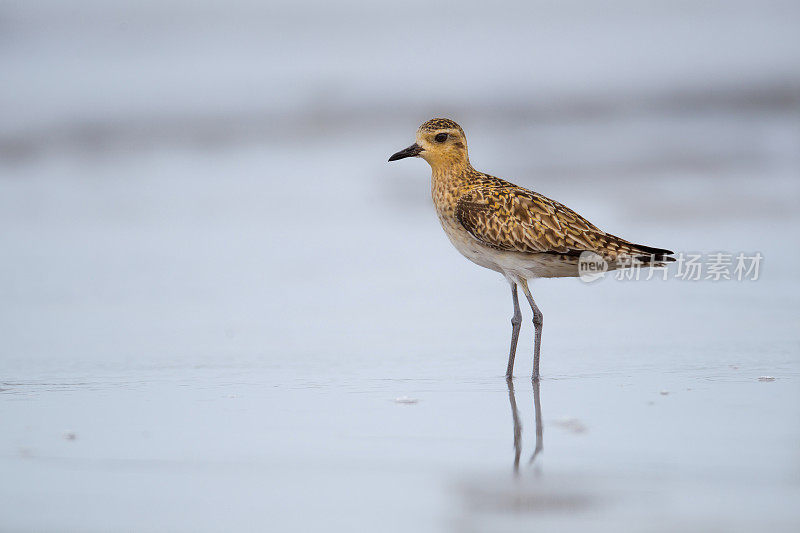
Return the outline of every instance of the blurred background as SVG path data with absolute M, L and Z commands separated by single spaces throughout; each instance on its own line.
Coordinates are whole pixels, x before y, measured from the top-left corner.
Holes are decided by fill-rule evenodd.
M 800 1 L 681 1 L 377 2 L 373 1 L 0 1 L 0 392 L 0 529 L 9 531 L 232 530 L 532 531 L 537 527 L 559 530 L 797 531 L 800 488 L 800 286 L 797 281 L 800 181 Z M 429 167 L 419 159 L 387 164 L 388 155 L 411 144 L 418 124 L 434 116 L 450 117 L 465 127 L 473 165 L 565 203 L 602 228 L 629 240 L 685 252 L 763 253 L 761 277 L 755 282 L 543 280 L 532 289 L 547 319 L 543 343 L 541 404 L 545 446 L 533 465 L 524 465 L 533 448 L 534 414 L 529 355 L 532 333 L 527 313 L 520 345 L 515 392 L 504 381 L 511 310 L 506 281 L 465 261 L 449 246 L 429 201 Z M 523 427 L 523 466 L 513 474 L 515 419 Z

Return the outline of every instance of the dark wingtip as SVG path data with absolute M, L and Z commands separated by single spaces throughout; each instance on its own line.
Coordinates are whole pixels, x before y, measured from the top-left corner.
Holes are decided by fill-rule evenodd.
M 675 253 L 670 250 L 638 244 L 634 244 L 635 252 L 643 252 L 648 255 L 642 255 L 637 257 L 638 260 L 647 263 L 667 263 L 676 261 L 675 257 L 669 257 Z
M 666 249 L 657 248 L 639 244 L 633 244 L 634 248 L 638 251 L 644 252 L 650 255 L 659 256 L 664 256 L 673 255 L 674 253 L 673 251 Z

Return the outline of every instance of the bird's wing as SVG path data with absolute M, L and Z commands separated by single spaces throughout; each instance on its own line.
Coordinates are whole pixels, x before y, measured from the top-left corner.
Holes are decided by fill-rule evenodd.
M 567 207 L 555 201 L 521 187 L 489 187 L 473 188 L 458 200 L 455 211 L 456 218 L 470 234 L 483 244 L 501 250 L 529 253 L 553 253 L 577 255 L 584 251 L 592 251 L 606 257 L 615 257 L 621 254 L 636 254 L 635 245 L 604 232 Z

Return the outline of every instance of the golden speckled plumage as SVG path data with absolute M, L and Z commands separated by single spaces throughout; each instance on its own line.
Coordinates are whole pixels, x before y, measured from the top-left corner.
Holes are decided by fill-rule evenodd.
M 670 261 L 665 256 L 669 251 L 631 243 L 601 230 L 571 209 L 554 200 L 499 178 L 475 170 L 469 162 L 463 130 L 450 119 L 434 119 L 423 124 L 418 131 L 418 144 L 430 146 L 419 155 L 429 160 L 432 167 L 432 198 L 443 227 L 457 248 L 464 253 L 463 247 L 458 244 L 467 235 L 476 242 L 473 248 L 480 252 L 482 247 L 489 248 L 482 255 L 491 255 L 492 251 L 514 253 L 515 275 L 526 277 L 578 276 L 578 258 L 583 251 L 593 252 L 604 258 L 611 268 L 631 263 L 634 258 L 647 262 L 653 257 L 659 261 Z M 452 150 L 448 153 L 434 154 L 437 145 L 429 143 L 431 136 L 443 131 L 458 136 L 452 141 L 455 146 L 463 145 L 463 149 Z M 555 255 L 563 263 L 561 268 L 553 269 Z M 533 266 L 527 270 L 519 267 L 528 259 Z M 534 268 L 537 261 L 549 266 L 543 269 Z M 507 274 L 501 262 L 497 270 Z M 463 254 L 474 260 L 475 253 Z
M 648 252 L 624 240 L 604 232 L 566 206 L 539 194 L 494 177 L 469 169 L 456 179 L 459 189 L 453 214 L 467 232 L 484 244 L 495 249 L 528 253 L 552 253 L 574 255 L 586 251 L 592 251 L 613 262 L 621 255 L 639 256 Z
M 390 161 L 408 157 L 422 157 L 432 167 L 431 194 L 438 217 L 447 236 L 460 253 L 475 263 L 503 274 L 511 284 L 515 307 L 510 355 L 507 376 L 511 377 L 519 331 L 520 313 L 517 298 L 517 286 L 522 288 L 532 308 L 536 327 L 533 376 L 537 379 L 542 322 L 542 316 L 528 288 L 527 279 L 543 277 L 567 277 L 579 275 L 579 257 L 586 251 L 602 256 L 610 269 L 625 267 L 637 262 L 652 266 L 673 260 L 671 251 L 632 243 L 603 231 L 569 208 L 542 195 L 496 177 L 474 170 L 469 161 L 466 139 L 463 129 L 451 119 L 435 118 L 424 123 L 418 128 L 415 144 L 393 155 Z

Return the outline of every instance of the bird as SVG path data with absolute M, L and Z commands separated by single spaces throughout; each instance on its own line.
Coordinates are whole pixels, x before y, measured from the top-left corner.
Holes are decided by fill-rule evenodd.
M 527 281 L 538 278 L 570 277 L 579 276 L 582 261 L 603 261 L 603 271 L 636 266 L 661 266 L 675 260 L 670 250 L 632 243 L 602 230 L 568 207 L 543 195 L 473 168 L 469 160 L 466 136 L 461 126 L 449 118 L 434 118 L 423 123 L 417 130 L 414 144 L 389 156 L 389 162 L 412 157 L 423 158 L 431 166 L 431 195 L 438 218 L 449 240 L 458 251 L 473 263 L 502 274 L 511 286 L 513 307 L 511 344 L 506 374 L 507 379 L 512 379 L 518 339 L 522 322 L 517 287 L 521 288 L 532 310 L 534 327 L 533 380 L 538 381 L 540 377 L 539 365 L 543 324 L 543 314 L 536 304 Z

